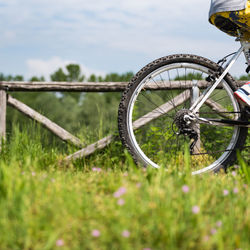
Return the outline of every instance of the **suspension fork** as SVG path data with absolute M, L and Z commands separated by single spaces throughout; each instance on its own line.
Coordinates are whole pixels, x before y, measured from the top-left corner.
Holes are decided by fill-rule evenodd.
M 232 66 L 238 58 L 242 52 L 244 48 L 245 47 L 243 43 L 241 43 L 241 47 L 240 48 L 227 64 L 224 70 L 220 76 L 211 87 L 208 88 L 193 104 L 190 109 L 190 111 L 191 111 L 195 114 L 205 102 L 220 83 L 223 79 L 227 73 L 228 73 Z

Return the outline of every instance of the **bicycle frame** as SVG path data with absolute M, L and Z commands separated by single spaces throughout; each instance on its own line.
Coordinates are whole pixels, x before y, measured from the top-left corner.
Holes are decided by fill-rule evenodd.
M 198 97 L 198 98 L 193 104 L 190 108 L 190 109 L 193 113 L 194 114 L 198 112 L 201 107 L 220 83 L 229 71 L 233 65 L 237 60 L 241 54 L 243 52 L 247 61 L 248 66 L 250 66 L 250 43 L 246 41 L 239 41 L 241 42 L 241 46 L 239 50 L 236 53 L 229 61 L 218 79 L 209 87 L 207 89 L 202 95 Z M 243 123 L 235 121 L 234 123 L 230 122 L 223 122 L 216 125 L 222 124 L 225 125 L 225 124 L 233 126 L 238 125 L 246 127 L 250 127 L 250 123 L 249 122 L 245 122 Z M 204 118 L 202 122 L 206 123 L 210 123 L 212 122 L 205 119 Z

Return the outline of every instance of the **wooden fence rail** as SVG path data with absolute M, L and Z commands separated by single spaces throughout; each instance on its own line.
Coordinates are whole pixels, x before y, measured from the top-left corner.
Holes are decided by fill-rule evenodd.
M 26 82 L 14 81 L 10 82 L 4 81 L 0 81 L 0 140 L 5 139 L 6 123 L 6 108 L 7 104 L 15 108 L 30 118 L 33 119 L 41 124 L 63 140 L 72 144 L 82 149 L 68 156 L 66 161 L 90 155 L 98 149 L 102 149 L 111 143 L 113 136 L 111 135 L 107 136 L 100 140 L 84 148 L 82 148 L 83 144 L 80 140 L 44 116 L 40 114 L 28 106 L 12 97 L 9 93 L 17 91 L 30 92 L 41 91 L 72 92 L 119 92 L 124 91 L 128 83 L 126 82 L 47 82 Z M 189 98 L 193 86 L 194 86 L 192 81 L 174 81 L 170 82 L 163 82 L 155 84 L 148 84 L 146 89 L 152 90 L 157 88 L 161 90 L 166 89 L 183 89 L 183 93 L 175 97 L 175 102 L 179 105 L 185 101 L 182 97 Z M 137 129 L 159 116 L 156 115 L 152 116 L 151 113 L 157 114 L 153 111 L 135 121 L 133 125 L 135 130 Z M 215 103 L 211 100 L 208 99 L 206 103 L 214 110 L 220 112 L 222 109 L 219 104 Z M 171 102 L 167 102 L 160 107 L 166 113 L 173 109 Z M 206 81 L 198 81 L 196 86 L 201 89 L 205 88 L 208 86 Z M 241 86 L 245 82 L 239 81 L 236 85 Z M 1 149 L 1 142 L 0 147 Z

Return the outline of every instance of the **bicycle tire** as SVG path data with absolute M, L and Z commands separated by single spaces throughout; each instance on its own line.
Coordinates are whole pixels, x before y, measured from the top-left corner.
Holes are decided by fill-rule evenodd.
M 118 112 L 118 127 L 121 140 L 124 146 L 126 147 L 136 163 L 141 164 L 145 167 L 150 165 L 156 168 L 162 166 L 168 166 L 166 161 L 177 167 L 185 164 L 183 155 L 184 151 L 182 143 L 172 142 L 169 138 L 175 137 L 190 145 L 190 137 L 184 136 L 181 140 L 175 131 L 171 131 L 170 125 L 178 129 L 181 125 L 176 124 L 175 118 L 180 116 L 181 110 L 188 110 L 182 107 L 184 104 L 173 105 L 172 109 L 157 118 L 145 117 L 149 114 L 154 116 L 154 112 L 163 106 L 155 103 L 171 94 L 173 96 L 166 98 L 167 103 L 177 100 L 181 92 L 172 89 L 162 90 L 159 83 L 170 82 L 174 80 L 169 75 L 174 73 L 176 81 L 180 81 L 180 89 L 185 89 L 185 85 L 182 80 L 177 80 L 184 77 L 179 72 L 185 72 L 185 82 L 190 82 L 187 77 L 202 78 L 213 75 L 219 70 L 219 66 L 210 60 L 199 56 L 188 54 L 176 54 L 160 58 L 150 63 L 143 68 L 132 78 L 122 96 Z M 226 127 L 218 127 L 214 130 L 213 126 L 197 124 L 195 130 L 199 131 L 199 152 L 190 156 L 191 162 L 192 174 L 199 174 L 212 171 L 216 172 L 223 168 L 224 170 L 236 160 L 236 149 L 241 149 L 245 142 L 247 135 L 247 128 L 236 126 L 230 128 Z M 241 120 L 246 120 L 242 115 L 242 107 L 233 97 L 233 92 L 237 89 L 235 81 L 228 73 L 222 81 L 222 88 L 213 95 L 222 97 L 216 101 L 214 96 L 212 102 L 217 103 L 221 109 L 224 108 L 227 112 L 215 112 L 207 105 L 201 107 L 199 114 L 203 114 L 202 109 L 207 111 L 211 117 L 220 117 L 228 113 L 236 119 Z M 152 125 L 142 125 L 140 129 L 147 127 L 147 131 L 134 132 L 136 117 L 141 111 L 143 119 L 154 119 L 148 123 L 156 123 Z M 190 95 L 185 98 L 185 105 L 190 106 Z M 147 106 L 149 110 L 152 109 L 149 105 L 156 106 L 151 112 L 142 111 Z M 145 90 L 150 84 L 154 87 L 149 90 Z M 148 100 L 149 104 L 142 103 L 144 99 Z M 168 79 L 163 81 L 163 77 L 168 75 Z M 156 95 L 156 100 L 152 101 L 153 95 Z M 215 132 L 216 136 L 212 135 L 211 131 Z M 158 120 L 161 119 L 161 127 Z M 225 138 L 219 138 L 221 134 Z M 163 142 L 159 141 L 164 137 Z M 206 131 L 210 130 L 210 135 Z M 222 148 L 221 143 L 225 143 Z M 156 158 L 159 162 L 155 163 Z M 205 90 L 198 89 L 202 92 Z M 192 83 L 198 79 L 194 79 Z M 169 143 L 169 147 L 165 146 Z M 215 138 L 215 143 L 212 139 Z M 201 162 L 204 165 L 200 166 Z M 215 151 L 215 149 L 222 149 Z M 166 128 L 162 128 L 166 125 Z

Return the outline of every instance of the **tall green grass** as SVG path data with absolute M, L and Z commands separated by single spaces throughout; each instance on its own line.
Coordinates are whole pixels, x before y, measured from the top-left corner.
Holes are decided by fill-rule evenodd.
M 123 150 L 120 142 L 115 142 L 105 150 L 85 159 L 66 165 L 62 160 L 73 148 L 59 147 L 57 141 L 51 142 L 36 126 L 22 131 L 17 128 L 3 147 L 0 158 L 0 249 L 123 249 L 249 249 L 250 221 L 250 205 L 248 167 L 246 162 L 239 156 L 239 168 L 228 173 L 208 174 L 201 176 L 191 176 L 189 166 L 189 155 L 185 155 L 186 164 L 184 170 L 178 170 L 178 166 L 173 166 L 168 170 L 143 169 L 136 167 L 128 153 Z

